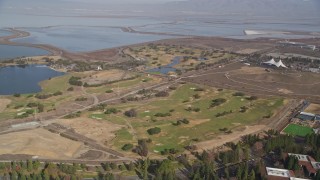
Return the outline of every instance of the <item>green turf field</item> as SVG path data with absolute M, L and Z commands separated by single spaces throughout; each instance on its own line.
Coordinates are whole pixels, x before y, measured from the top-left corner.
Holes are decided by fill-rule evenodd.
M 314 133 L 312 128 L 298 125 L 294 124 L 290 124 L 282 131 L 284 132 L 291 135 L 304 137 L 305 136 L 308 134 Z

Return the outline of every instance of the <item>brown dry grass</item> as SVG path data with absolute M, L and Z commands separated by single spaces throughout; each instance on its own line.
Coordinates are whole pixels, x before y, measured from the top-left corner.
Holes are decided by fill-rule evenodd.
M 262 74 L 266 73 L 265 69 L 260 67 L 254 67 L 245 66 L 241 67 L 237 72 L 238 73 L 255 74 Z
M 214 139 L 197 143 L 195 145 L 200 149 L 212 149 L 216 147 L 221 146 L 228 142 L 237 141 L 242 137 L 240 136 L 242 136 L 258 132 L 266 128 L 266 126 L 264 125 L 256 125 L 252 126 L 246 126 L 244 130 L 239 130 L 227 135 L 221 135 Z
M 248 48 L 244 49 L 237 51 L 237 53 L 244 54 L 251 54 L 260 50 L 260 49 L 259 49 Z
M 287 89 L 284 89 L 282 88 L 278 90 L 280 92 L 285 94 L 289 94 L 293 93 L 293 92 Z
M 199 125 L 206 122 L 210 121 L 210 119 L 196 119 L 198 120 L 194 120 L 190 121 L 188 125 L 185 125 L 185 127 L 193 127 L 197 125 Z
M 82 118 L 68 119 L 61 119 L 56 122 L 59 123 L 65 126 L 73 128 L 76 132 L 85 136 L 89 138 L 93 139 L 102 144 L 105 144 L 105 142 L 108 142 L 115 138 L 115 132 L 121 129 L 123 127 L 122 126 L 111 123 L 107 121 L 99 120 L 94 120 L 89 118 L 81 117 Z
M 39 156 L 39 158 L 62 159 L 74 158 L 79 155 L 80 151 L 84 149 L 84 145 L 82 143 L 74 141 L 64 138 L 57 134 L 55 134 L 43 129 L 35 129 L 31 130 L 6 134 L 0 136 L 0 154 L 25 154 L 30 155 Z
M 310 104 L 306 110 L 305 108 L 305 112 L 313 113 L 318 114 L 320 114 L 320 104 Z
M 11 101 L 10 99 L 2 98 L 0 100 L 0 112 L 2 112 L 6 109 L 7 105 L 8 105 L 12 102 Z
M 93 73 L 82 81 L 89 83 L 87 84 L 97 84 L 114 81 L 120 80 L 123 78 L 129 78 L 133 76 L 133 74 L 127 73 L 125 71 L 114 69 L 105 71 L 91 72 Z

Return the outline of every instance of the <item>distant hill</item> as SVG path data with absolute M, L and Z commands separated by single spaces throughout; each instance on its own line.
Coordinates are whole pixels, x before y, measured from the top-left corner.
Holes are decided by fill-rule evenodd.
M 231 14 L 254 15 L 281 17 L 285 17 L 290 18 L 297 17 L 304 18 L 305 16 L 310 17 L 320 17 L 320 0 L 189 0 L 187 1 L 180 1 L 168 3 L 166 5 L 166 10 L 183 11 L 192 11 L 205 12 L 215 14 Z
M 27 11 L 27 6 L 32 8 L 31 12 L 36 13 L 40 8 L 38 7 L 45 7 L 57 11 L 61 9 L 67 11 L 64 13 L 72 13 L 70 9 L 88 9 L 93 11 L 87 14 L 93 15 L 95 10 L 112 10 L 113 12 L 118 11 L 117 14 L 138 15 L 144 16 L 149 15 L 157 17 L 173 16 L 174 17 L 188 17 L 200 15 L 218 15 L 238 17 L 240 18 L 245 16 L 249 17 L 255 17 L 257 20 L 260 17 L 266 17 L 273 20 L 282 19 L 280 20 L 287 19 L 302 20 L 315 18 L 318 23 L 320 23 L 320 0 L 184 0 L 186 1 L 180 0 L 164 3 L 168 0 L 165 0 L 163 4 L 154 4 L 150 3 L 136 4 L 127 3 L 121 4 L 114 4 L 113 1 L 95 0 L 95 3 L 85 0 L 57 0 L 53 1 L 47 0 L 0 0 L 0 7 L 11 7 L 23 9 L 22 12 Z M 82 11 L 81 13 L 86 13 L 86 11 Z M 164 0 L 156 0 L 159 2 Z M 106 11 L 106 15 L 110 12 Z M 49 12 L 44 11 L 44 14 Z

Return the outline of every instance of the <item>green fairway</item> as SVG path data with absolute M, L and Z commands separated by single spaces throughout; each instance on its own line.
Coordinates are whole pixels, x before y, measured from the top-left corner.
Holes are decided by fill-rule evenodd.
M 213 88 L 207 88 L 203 91 L 196 91 L 199 86 L 191 84 L 179 85 L 177 89 L 171 92 L 169 97 L 157 98 L 144 102 L 131 102 L 109 106 L 109 108 L 113 107 L 124 112 L 132 108 L 136 109 L 138 113 L 137 117 L 129 118 L 120 113 L 107 115 L 107 114 L 102 115 L 104 119 L 116 124 L 123 125 L 119 123 L 125 119 L 131 124 L 139 139 L 146 138 L 152 139 L 152 143 L 148 145 L 154 152 L 166 149 L 173 148 L 182 150 L 186 146 L 194 142 L 194 139 L 201 141 L 209 140 L 223 133 L 218 129 L 227 128 L 232 130 L 241 126 L 252 125 L 258 124 L 263 117 L 270 114 L 274 114 L 278 108 L 282 106 L 284 102 L 282 98 L 275 97 L 269 98 L 260 98 L 254 101 L 250 101 L 243 97 L 239 97 L 233 96 L 234 91 L 228 90 L 219 91 Z M 121 147 L 125 143 L 132 143 L 132 141 L 120 136 L 115 139 L 113 143 Z M 223 98 L 227 101 L 218 106 L 209 108 L 213 99 Z M 148 135 L 147 130 L 155 127 L 161 128 L 161 133 L 154 135 Z M 183 118 L 188 119 L 189 123 L 187 124 L 174 125 L 174 123 Z M 244 105 L 248 108 L 246 112 L 242 113 L 239 111 Z M 198 108 L 199 112 L 191 111 L 187 111 L 188 107 L 192 108 Z M 229 112 L 227 114 L 217 117 L 216 114 L 225 112 Z M 155 115 L 158 114 L 170 114 L 163 117 Z M 197 93 L 200 98 L 193 98 Z M 122 143 L 115 142 L 120 140 Z
M 282 131 L 284 132 L 291 135 L 304 137 L 305 136 L 308 134 L 310 134 L 314 133 L 312 128 L 298 125 L 294 124 L 290 124 Z

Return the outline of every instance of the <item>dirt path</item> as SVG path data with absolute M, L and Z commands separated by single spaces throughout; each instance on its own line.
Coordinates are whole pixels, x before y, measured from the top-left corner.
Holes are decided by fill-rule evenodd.
M 84 87 L 85 86 L 81 86 L 81 91 L 82 89 L 83 94 L 87 95 L 93 98 L 94 102 L 93 105 L 97 105 L 99 102 L 99 100 L 95 94 L 91 94 L 87 92 L 86 91 Z

